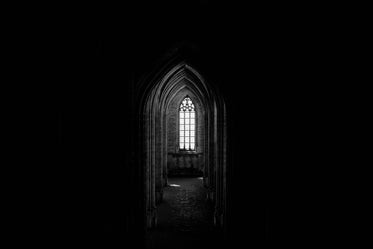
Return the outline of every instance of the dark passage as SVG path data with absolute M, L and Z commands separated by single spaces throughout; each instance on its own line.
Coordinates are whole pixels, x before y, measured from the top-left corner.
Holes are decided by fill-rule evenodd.
M 219 243 L 218 238 L 218 232 L 214 230 L 213 221 L 213 205 L 206 200 L 206 191 L 204 187 L 202 178 L 193 177 L 195 178 L 169 178 L 169 186 L 164 189 L 164 200 L 158 207 L 158 227 L 150 231 L 148 235 L 147 248 L 208 248 Z

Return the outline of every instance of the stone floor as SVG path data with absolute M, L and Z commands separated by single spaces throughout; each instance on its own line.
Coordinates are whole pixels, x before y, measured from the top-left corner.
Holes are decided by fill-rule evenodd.
M 164 189 L 164 201 L 158 207 L 158 227 L 149 232 L 147 242 L 147 248 L 151 249 L 158 248 L 172 248 L 176 249 L 191 248 L 210 248 L 214 243 L 217 244 L 219 237 L 213 227 L 213 208 L 206 200 L 206 190 L 203 186 L 203 179 L 200 177 L 192 178 L 169 178 L 169 186 Z

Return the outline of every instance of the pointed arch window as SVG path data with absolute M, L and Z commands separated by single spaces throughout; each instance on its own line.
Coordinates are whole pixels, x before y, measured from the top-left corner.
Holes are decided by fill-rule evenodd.
M 195 114 L 195 108 L 193 103 L 189 96 L 186 96 L 183 100 L 180 105 L 179 112 L 179 150 L 194 151 L 195 149 Z

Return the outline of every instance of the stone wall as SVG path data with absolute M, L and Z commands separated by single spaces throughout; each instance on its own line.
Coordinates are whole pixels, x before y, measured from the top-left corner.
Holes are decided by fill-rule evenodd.
M 167 158 L 168 164 L 168 175 L 171 176 L 203 176 L 203 154 L 201 153 L 169 153 Z

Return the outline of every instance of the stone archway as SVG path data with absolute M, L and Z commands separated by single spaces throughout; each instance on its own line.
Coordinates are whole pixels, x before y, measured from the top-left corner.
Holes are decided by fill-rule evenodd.
M 140 106 L 142 151 L 142 176 L 144 180 L 144 220 L 146 228 L 157 227 L 157 206 L 162 200 L 163 188 L 167 183 L 167 162 L 171 162 L 170 153 L 174 148 L 168 144 L 170 140 L 175 138 L 168 135 L 167 130 L 175 128 L 170 123 L 170 115 L 169 108 L 179 101 L 181 97 L 187 94 L 194 99 L 199 109 L 199 143 L 198 151 L 203 169 L 204 184 L 208 191 L 207 198 L 213 202 L 215 207 L 214 222 L 216 226 L 223 227 L 225 223 L 226 194 L 226 112 L 224 100 L 212 86 L 206 82 L 199 72 L 185 62 L 166 67 L 154 77 L 146 82 L 147 87 L 143 94 Z

